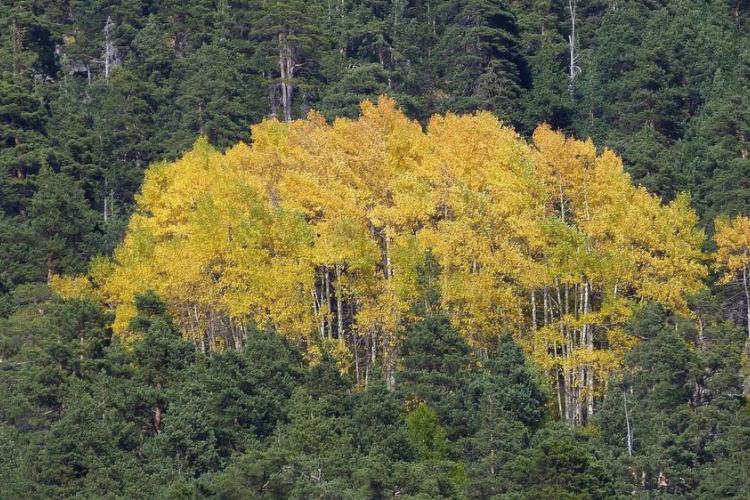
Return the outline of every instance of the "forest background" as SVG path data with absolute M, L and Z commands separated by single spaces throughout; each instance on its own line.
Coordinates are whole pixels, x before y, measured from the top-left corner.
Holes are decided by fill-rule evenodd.
M 0 455 L 0 496 L 242 497 L 244 491 L 271 497 L 382 497 L 602 497 L 635 493 L 714 498 L 750 493 L 750 417 L 747 410 L 747 283 L 750 188 L 750 3 L 742 0 L 668 1 L 591 0 L 561 1 L 432 0 L 190 1 L 0 0 Z M 405 116 L 426 127 L 434 114 L 489 112 L 530 141 L 539 123 L 618 153 L 630 178 L 665 204 L 676 200 L 697 213 L 693 226 L 706 232 L 704 290 L 689 296 L 683 310 L 644 299 L 621 327 L 638 342 L 599 380 L 595 403 L 582 391 L 578 417 L 559 404 L 547 368 L 520 338 L 500 337 L 482 352 L 456 325 L 439 297 L 432 297 L 398 333 L 390 352 L 375 357 L 366 387 L 352 365 L 343 370 L 334 348 L 322 342 L 311 359 L 309 344 L 250 327 L 238 349 L 196 349 L 168 300 L 144 289 L 134 296 L 127 329 L 138 339 L 128 343 L 112 331 L 113 311 L 98 299 L 62 299 L 49 287 L 55 276 L 85 275 L 93 258 L 112 256 L 123 240 L 149 165 L 181 158 L 201 136 L 220 151 L 241 142 L 254 143 L 249 127 L 273 116 L 282 123 L 306 118 L 313 109 L 330 123 L 335 117 L 358 118 L 362 100 L 390 96 Z

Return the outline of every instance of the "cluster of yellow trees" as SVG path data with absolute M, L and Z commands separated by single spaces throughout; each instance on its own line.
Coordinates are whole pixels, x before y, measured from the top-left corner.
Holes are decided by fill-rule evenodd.
M 114 329 L 127 338 L 136 293 L 152 288 L 169 303 L 176 321 L 201 349 L 241 348 L 249 325 L 273 325 L 280 333 L 308 346 L 311 353 L 325 344 L 360 380 L 378 362 L 392 386 L 397 339 L 427 298 L 428 288 L 439 290 L 440 305 L 478 353 L 492 348 L 503 334 L 511 333 L 549 374 L 562 419 L 581 424 L 594 412 L 594 399 L 608 375 L 635 340 L 622 329 L 637 301 L 655 301 L 675 310 L 687 312 L 686 295 L 700 289 L 707 272 L 703 234 L 685 196 L 666 205 L 631 182 L 618 157 L 609 150 L 598 155 L 594 144 L 567 138 L 543 125 L 535 131 L 531 145 L 487 112 L 469 116 L 434 116 L 426 130 L 400 113 L 393 101 L 383 98 L 376 104 L 364 102 L 359 120 L 338 119 L 330 125 L 318 114 L 286 124 L 270 119 L 252 128 L 252 145 L 240 143 L 222 154 L 201 140 L 179 160 L 150 167 L 126 235 L 111 260 L 94 261 L 89 279 L 98 295 L 116 311 Z

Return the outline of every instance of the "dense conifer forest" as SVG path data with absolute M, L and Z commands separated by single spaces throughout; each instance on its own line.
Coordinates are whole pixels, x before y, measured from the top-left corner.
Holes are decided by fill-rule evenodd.
M 750 494 L 750 2 L 744 0 L 0 0 L 0 498 L 650 498 L 747 498 Z

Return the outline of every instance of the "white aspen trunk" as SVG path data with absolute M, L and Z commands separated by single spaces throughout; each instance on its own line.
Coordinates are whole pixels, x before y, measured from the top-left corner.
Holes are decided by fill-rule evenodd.
M 383 365 L 385 373 L 386 383 L 389 391 L 395 391 L 395 361 L 393 358 L 393 345 L 392 332 L 384 331 L 383 340 Z M 384 230 L 385 264 L 385 272 L 387 280 L 391 280 L 393 276 L 393 272 L 390 251 L 390 236 L 387 226 Z
M 206 332 L 209 344 L 209 348 L 210 352 L 216 352 L 215 334 L 214 327 L 214 322 L 213 313 L 209 313 L 207 319 L 207 327 Z
M 202 354 L 206 354 L 206 336 L 201 330 L 200 324 L 200 320 L 196 303 L 193 306 L 193 311 L 195 319 L 196 325 L 196 336 L 200 336 L 200 346 Z
M 193 314 L 195 327 L 194 334 L 197 338 L 200 334 L 201 340 L 201 344 L 203 352 L 205 353 L 205 347 L 203 343 L 203 334 L 200 329 L 200 321 L 197 309 L 197 305 L 193 304 L 192 310 Z M 189 308 L 188 313 L 189 315 Z
M 561 174 L 562 173 L 558 172 L 558 178 L 559 196 L 560 200 L 561 222 L 565 224 L 565 207 L 563 190 Z
M 323 266 L 324 278 L 325 309 L 324 310 L 326 318 L 326 322 L 327 338 L 333 338 L 332 328 L 331 293 L 330 286 L 330 282 L 329 271 L 327 266 Z
M 107 224 L 108 220 L 108 180 L 105 176 L 104 183 L 103 216 L 104 223 Z
M 335 291 L 337 310 L 336 312 L 337 316 L 337 335 L 340 341 L 344 341 L 344 331 L 343 322 L 344 316 L 342 295 L 343 289 L 341 282 L 341 266 L 337 263 L 335 267 L 336 288 Z
M 567 420 L 564 413 L 563 402 L 563 389 L 560 383 L 560 379 L 563 375 L 559 367 L 557 365 L 554 370 L 555 383 L 559 418 Z M 553 320 L 552 312 L 550 308 L 551 301 L 549 295 L 549 288 L 545 283 L 543 290 L 543 321 L 545 326 L 549 325 Z M 553 340 L 552 355 L 554 360 L 558 360 L 559 356 L 557 340 Z
M 234 325 L 233 322 L 230 322 L 230 326 L 232 333 L 232 337 L 235 350 L 239 352 L 242 350 L 241 335 L 241 330 L 239 325 Z
M 533 331 L 537 331 L 537 312 L 536 305 L 535 292 L 532 288 L 531 293 L 531 311 L 532 327 Z
M 584 324 L 585 334 L 584 339 L 589 356 L 589 362 L 586 368 L 586 386 L 587 392 L 586 396 L 587 402 L 587 419 L 591 418 L 594 413 L 594 404 L 593 397 L 594 388 L 593 365 L 591 360 L 593 357 L 593 333 L 591 325 L 587 324 L 587 319 Z M 584 283 L 584 315 L 587 315 L 590 311 L 591 307 L 590 302 L 590 285 L 586 280 Z
M 280 86 L 282 97 L 282 105 L 284 116 L 284 121 L 286 121 L 286 111 L 285 107 L 286 99 L 286 85 L 285 87 L 286 75 L 285 53 L 284 34 L 279 33 L 278 37 L 279 43 L 279 54 Z
M 359 340 L 355 330 L 352 334 L 352 340 L 354 355 L 355 372 L 355 376 L 356 384 L 359 385 L 360 381 L 360 370 L 359 347 L 358 342 Z
M 392 279 L 392 266 L 390 252 L 390 239 L 387 228 L 384 231 L 384 236 L 385 258 L 385 275 L 386 279 Z
M 746 301 L 746 309 L 747 317 L 746 315 L 747 325 L 748 337 L 750 341 L 750 292 L 748 282 L 748 268 L 746 265 L 743 269 L 743 284 Z
M 626 435 L 628 454 L 630 456 L 632 456 L 632 451 L 633 441 L 632 432 L 630 424 L 630 420 L 628 411 L 626 395 L 627 394 L 623 393 L 624 409 L 626 424 Z
M 119 65 L 119 58 L 118 53 L 113 41 L 113 31 L 115 26 L 110 16 L 108 16 L 103 30 L 104 36 L 104 55 L 103 53 L 105 79 L 108 80 L 111 71 Z
M 563 378 L 565 395 L 566 421 L 570 424 L 575 424 L 577 417 L 578 398 L 576 384 L 577 378 L 573 361 L 573 354 L 575 350 L 575 330 L 566 327 L 562 319 L 564 310 L 560 310 L 560 317 L 558 318 L 561 334 L 564 340 L 563 353 Z M 558 288 L 558 297 L 561 307 L 568 309 L 566 292 L 566 300 L 564 306 L 560 294 L 559 285 Z
M 285 110 L 285 121 L 289 123 L 292 119 L 292 105 L 294 88 L 292 83 L 294 76 L 295 64 L 293 58 L 292 50 L 290 46 L 287 46 L 287 57 L 286 61 L 287 65 L 287 72 L 286 72 L 288 80 L 286 83 L 287 87 Z
M 283 118 L 285 122 L 291 122 L 291 106 L 293 89 L 291 81 L 293 77 L 294 65 L 292 58 L 291 48 L 288 43 L 287 35 L 284 33 L 278 33 L 279 49 L 279 59 L 280 77 L 281 81 L 280 85 L 282 97 L 282 104 Z
M 555 378 L 557 397 L 558 413 L 561 420 L 565 418 L 563 411 L 563 404 L 562 391 L 560 383 L 560 379 L 561 375 L 559 368 L 555 366 Z M 554 357 L 557 358 L 557 341 L 553 342 Z
M 318 330 L 319 328 L 319 335 L 321 339 L 325 338 L 325 327 L 324 318 L 322 312 L 322 306 L 321 299 L 318 294 L 317 287 L 316 283 L 315 288 L 312 292 L 314 309 L 316 315 L 319 319 Z

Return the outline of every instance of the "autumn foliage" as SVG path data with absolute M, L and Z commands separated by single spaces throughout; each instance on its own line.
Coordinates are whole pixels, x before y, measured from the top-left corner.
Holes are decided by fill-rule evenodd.
M 686 295 L 701 288 L 706 272 L 701 249 L 705 238 L 684 195 L 667 205 L 630 181 L 619 157 L 607 149 L 599 154 L 592 142 L 567 138 L 544 124 L 535 130 L 531 145 L 491 114 L 433 116 L 426 129 L 405 117 L 388 98 L 376 104 L 364 102 L 359 120 L 337 119 L 332 124 L 316 113 L 287 125 L 270 119 L 252 128 L 252 145 L 239 143 L 222 154 L 202 139 L 178 161 L 153 165 L 148 171 L 124 240 L 110 260 L 95 261 L 90 276 L 97 294 L 116 311 L 115 329 L 127 338 L 136 292 L 153 289 L 168 302 L 179 326 L 202 350 L 242 347 L 248 325 L 273 325 L 280 333 L 308 346 L 310 353 L 326 345 L 334 349 L 344 369 L 351 369 L 359 379 L 377 362 L 392 385 L 399 334 L 430 302 L 431 293 L 477 353 L 492 347 L 503 334 L 511 333 L 548 373 L 561 417 L 571 422 L 583 423 L 594 410 L 593 402 L 606 377 L 636 340 L 622 329 L 637 302 L 649 300 L 686 313 Z

